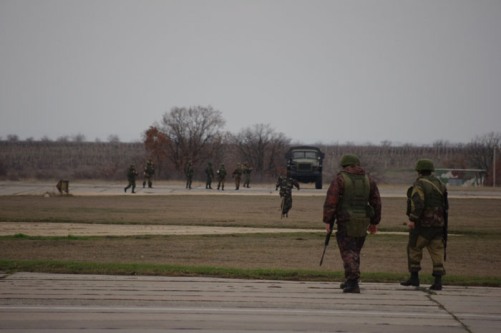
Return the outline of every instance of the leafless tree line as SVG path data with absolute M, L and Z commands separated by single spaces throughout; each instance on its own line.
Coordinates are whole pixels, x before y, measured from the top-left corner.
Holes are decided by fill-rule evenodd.
M 120 180 L 125 179 L 126 171 L 130 164 L 135 164 L 140 171 L 146 160 L 152 157 L 151 152 L 146 149 L 144 143 L 76 142 L 0 141 L 0 179 L 14 180 L 27 179 L 89 179 Z M 382 183 L 409 183 L 415 176 L 414 168 L 417 158 L 431 158 L 439 168 L 477 168 L 487 170 L 486 186 L 492 184 L 492 170 L 495 146 L 488 146 L 493 135 L 489 134 L 469 144 L 443 144 L 428 146 L 355 145 L 351 144 L 335 145 L 320 145 L 321 150 L 325 152 L 324 169 L 324 180 L 331 179 L 339 170 L 339 160 L 344 153 L 354 153 L 359 156 L 364 167 Z M 247 131 L 243 131 L 233 139 L 216 143 L 218 154 L 197 159 L 195 179 L 203 180 L 205 164 L 211 160 L 213 164 L 224 163 L 230 169 L 242 162 L 248 162 L 253 168 L 253 181 L 274 181 L 276 176 L 284 172 L 285 164 L 284 156 L 290 142 L 272 131 L 269 137 L 265 136 L 269 142 L 265 145 L 258 140 L 261 145 L 255 143 Z M 165 159 L 163 168 L 157 172 L 156 179 L 183 179 L 183 174 L 174 164 Z M 271 130 L 268 126 L 258 126 L 247 129 L 251 132 L 264 130 L 264 134 Z M 498 169 L 496 177 L 499 184 L 501 178 L 500 168 L 501 164 L 498 151 L 497 160 Z
M 195 170 L 195 178 L 203 179 L 206 165 L 210 161 L 216 168 L 224 163 L 229 172 L 239 164 L 248 163 L 253 169 L 253 181 L 270 181 L 285 173 L 285 154 L 292 141 L 266 124 L 253 124 L 235 134 L 223 131 L 225 122 L 221 112 L 210 107 L 197 106 L 187 108 L 179 106 L 164 114 L 160 122 L 154 124 L 144 131 L 142 143 L 122 143 L 111 135 L 108 142 L 85 142 L 82 135 L 73 136 L 73 140 L 41 141 L 27 140 L 22 142 L 14 135 L 8 136 L 6 141 L 0 141 L 0 177 L 6 179 L 36 178 L 101 179 L 123 179 L 129 165 L 134 164 L 140 172 L 147 159 L 152 159 L 156 167 L 156 177 L 160 179 L 182 179 L 185 165 L 190 162 Z M 332 179 L 339 170 L 339 160 L 344 153 L 353 153 L 359 156 L 364 167 L 379 181 L 385 183 L 408 183 L 415 177 L 414 166 L 419 158 L 433 159 L 437 167 L 461 169 L 473 168 L 486 170 L 487 175 L 485 179 L 487 183 L 493 179 L 501 180 L 500 176 L 493 177 L 494 156 L 501 143 L 501 133 L 487 133 L 466 144 L 452 144 L 446 141 L 438 141 L 430 146 L 417 146 L 411 145 L 395 146 L 386 141 L 378 145 L 358 145 L 354 144 L 318 145 L 325 154 L 323 180 Z

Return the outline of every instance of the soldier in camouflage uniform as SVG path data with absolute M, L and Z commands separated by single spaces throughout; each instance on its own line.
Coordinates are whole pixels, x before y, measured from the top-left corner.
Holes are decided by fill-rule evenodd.
M 145 187 L 146 183 L 148 183 L 148 187 L 151 188 L 152 188 L 152 178 L 155 172 L 155 169 L 152 161 L 150 158 L 147 162 L 145 168 L 144 166 L 143 177 L 144 177 L 143 182 L 143 188 Z
M 408 268 L 411 275 L 408 280 L 401 282 L 401 285 L 418 287 L 420 283 L 419 278 L 420 264 L 422 257 L 424 248 L 427 248 L 431 258 L 433 266 L 434 283 L 430 287 L 431 290 L 442 290 L 442 276 L 445 275 L 444 262 L 444 238 L 446 231 L 444 227 L 448 210 L 447 190 L 444 184 L 431 173 L 435 170 L 432 160 L 422 159 L 416 163 L 416 170 L 418 173 L 418 177 L 408 192 L 410 205 L 407 214 L 409 218 L 408 226 L 409 228 L 409 241 L 407 249 L 408 259 Z
M 276 190 L 280 189 L 279 193 L 282 200 L 281 209 L 282 217 L 288 217 L 288 213 L 292 206 L 292 190 L 295 186 L 299 191 L 300 189 L 299 183 L 295 180 L 289 177 L 279 176 L 276 185 Z
M 372 233 L 376 233 L 381 217 L 381 200 L 377 185 L 366 173 L 360 165 L 359 157 L 352 154 L 345 154 L 340 161 L 342 169 L 331 183 L 326 196 L 323 209 L 323 221 L 326 226 L 326 232 L 331 233 L 335 221 L 337 227 L 336 238 L 343 263 L 345 275 L 345 281 L 340 285 L 344 293 L 360 293 L 359 283 L 360 273 L 360 254 L 364 244 L 368 230 Z
M 212 184 L 212 180 L 214 176 L 214 174 L 211 161 L 210 163 L 209 161 L 208 164 L 205 170 L 206 178 L 206 189 L 212 189 L 211 184 Z
M 244 163 L 243 169 L 243 173 L 244 179 L 243 187 L 250 188 L 250 175 L 252 171 L 252 167 L 251 169 L 248 163 Z
M 234 177 L 235 185 L 235 190 L 239 190 L 242 174 L 242 168 L 241 164 L 237 164 L 237 166 L 233 172 L 232 175 L 233 179 Z
M 189 189 L 193 188 L 192 187 L 192 181 L 194 172 L 191 161 L 189 161 L 185 167 L 186 184 L 186 188 Z
M 127 173 L 128 185 L 124 188 L 124 192 L 127 192 L 127 189 L 132 188 L 132 193 L 135 193 L 136 182 L 136 178 L 138 174 L 136 171 L 135 166 L 131 164 L 129 168 Z
M 225 164 L 221 164 L 219 169 L 216 171 L 218 178 L 218 185 L 217 190 L 218 190 L 221 188 L 224 192 L 225 179 L 227 172 L 224 165 Z

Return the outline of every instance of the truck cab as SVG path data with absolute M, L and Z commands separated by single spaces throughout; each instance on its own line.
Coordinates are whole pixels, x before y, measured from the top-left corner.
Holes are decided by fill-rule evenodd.
M 287 176 L 296 180 L 299 182 L 306 183 L 315 182 L 315 189 L 322 189 L 322 165 L 325 154 L 317 147 L 311 146 L 293 146 L 295 147 L 290 147 L 285 156 L 287 163 Z

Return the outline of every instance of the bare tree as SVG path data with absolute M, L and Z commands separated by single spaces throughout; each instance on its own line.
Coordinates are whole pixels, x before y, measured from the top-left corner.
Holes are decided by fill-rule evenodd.
M 81 143 L 81 142 L 85 142 L 86 140 L 86 139 L 85 135 L 84 135 L 80 133 L 79 134 L 73 135 L 71 139 L 71 141 Z
M 261 174 L 268 173 L 275 175 L 278 169 L 284 162 L 284 154 L 290 143 L 290 139 L 286 138 L 284 134 L 275 132 L 268 124 L 256 124 L 242 130 L 234 139 L 236 145 L 241 159 L 251 164 L 255 171 Z
M 18 135 L 13 134 L 9 134 L 8 136 L 7 134 L 7 141 L 12 142 L 18 142 L 19 140 L 19 139 Z
M 196 165 L 200 163 L 204 159 L 208 158 L 222 141 L 223 136 L 222 132 L 225 122 L 220 111 L 214 109 L 210 106 L 207 107 L 197 106 L 188 108 L 180 107 L 175 107 L 168 113 L 164 114 L 162 121 L 162 132 L 169 138 L 167 147 L 168 149 L 168 155 L 177 171 L 181 171 L 186 163 L 190 160 Z
M 120 139 L 118 135 L 112 134 L 108 136 L 107 141 L 110 143 L 119 143 L 120 141 Z

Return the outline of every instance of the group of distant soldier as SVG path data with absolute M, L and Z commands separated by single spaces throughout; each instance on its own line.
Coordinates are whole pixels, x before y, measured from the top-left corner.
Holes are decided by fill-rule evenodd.
M 341 170 L 332 181 L 328 189 L 323 207 L 323 220 L 327 232 L 326 247 L 335 224 L 337 229 L 335 236 L 343 263 L 345 279 L 341 284 L 344 293 L 360 293 L 360 260 L 367 233 L 375 234 L 381 219 L 381 200 L 377 184 L 360 165 L 360 160 L 355 154 L 342 155 L 340 166 Z M 433 161 L 426 159 L 419 159 L 416 164 L 417 178 L 407 192 L 407 210 L 409 234 L 407 249 L 408 269 L 411 277 L 401 282 L 402 286 L 420 287 L 419 274 L 424 247 L 428 250 L 432 261 L 434 282 L 430 287 L 431 290 L 442 290 L 442 276 L 445 275 L 444 262 L 446 258 L 448 207 L 447 190 L 444 184 L 433 174 L 434 168 Z M 294 187 L 300 190 L 299 182 L 287 176 L 279 176 L 275 189 L 280 189 L 279 194 L 282 200 L 281 209 L 282 217 L 287 217 L 292 205 L 292 191 Z M 212 189 L 213 176 L 217 177 L 217 189 L 224 191 L 227 172 L 223 163 L 214 173 L 210 161 L 205 169 L 206 181 L 206 189 Z M 247 163 L 238 164 L 232 174 L 235 184 L 235 190 L 239 190 L 241 181 L 243 176 L 243 187 L 249 188 L 252 169 Z M 152 180 L 155 170 L 152 162 L 148 159 L 143 173 L 144 177 L 143 186 L 152 187 Z M 135 194 L 135 180 L 138 174 L 132 164 L 127 172 L 128 184 L 124 189 L 125 193 L 130 187 Z M 191 190 L 194 171 L 191 161 L 185 166 L 186 188 Z
M 205 167 L 206 183 L 205 189 L 212 189 L 212 184 L 215 174 L 217 177 L 217 190 L 224 190 L 227 173 L 224 164 L 220 164 L 220 167 L 214 172 L 211 162 L 208 162 L 206 169 Z M 243 188 L 250 188 L 250 182 L 252 169 L 248 163 L 239 163 L 232 174 L 235 182 L 235 190 L 239 190 L 241 181 L 243 176 Z M 155 173 L 154 165 L 150 158 L 146 163 L 143 174 L 144 178 L 143 183 L 143 188 L 148 184 L 148 188 L 152 188 L 152 179 Z M 124 193 L 131 187 L 131 192 L 135 194 L 136 180 L 138 173 L 136 170 L 135 165 L 130 165 L 127 174 L 128 185 L 124 189 Z M 184 173 L 186 180 L 186 189 L 192 189 L 192 184 L 194 173 L 193 164 L 189 160 L 184 169 Z
M 155 169 L 153 163 L 150 158 L 146 163 L 143 173 L 143 189 L 147 184 L 149 188 L 152 188 L 153 182 L 152 184 L 152 179 L 155 173 Z M 123 189 L 125 193 L 130 187 L 132 193 L 135 193 L 136 183 L 136 177 L 139 175 L 135 168 L 135 165 L 131 164 L 127 171 L 127 175 L 128 185 Z

